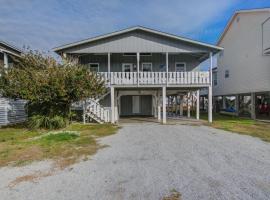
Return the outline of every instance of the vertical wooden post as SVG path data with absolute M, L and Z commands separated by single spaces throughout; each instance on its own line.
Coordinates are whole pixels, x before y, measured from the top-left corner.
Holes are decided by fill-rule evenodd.
M 169 60 L 169 55 L 167 51 L 166 54 L 166 83 L 168 87 L 168 74 Z
M 199 120 L 200 118 L 200 94 L 199 90 L 197 90 L 196 95 L 196 119 Z
M 140 54 L 141 53 L 137 52 L 137 86 L 139 86 L 139 79 L 140 75 L 139 77 L 140 67 Z
M 3 52 L 4 56 L 4 68 L 8 68 L 8 54 L 5 52 Z
M 108 53 L 108 75 L 109 81 L 109 85 L 111 85 L 111 72 L 110 74 L 111 70 L 111 63 L 110 59 L 111 61 L 110 57 L 111 59 L 111 55 L 112 54 Z
M 163 124 L 166 124 L 166 87 L 164 87 L 166 86 L 162 87 L 162 103 L 163 105 L 162 104 L 163 110 Z
M 114 104 L 115 99 L 114 94 L 114 87 L 109 88 L 111 89 L 111 123 L 114 123 L 115 121 L 115 104 L 114 106 L 115 102 Z
M 235 95 L 235 109 L 238 117 L 239 113 L 239 95 L 237 95 L 239 94 Z
M 210 67 L 209 72 L 210 84 L 208 90 L 208 122 L 211 123 L 212 123 L 212 75 L 213 59 L 213 54 L 214 53 L 210 52 Z
M 256 99 L 255 93 L 251 93 L 251 117 L 252 119 L 256 119 L 256 104 L 255 106 L 256 102 L 255 97 Z
M 187 105 L 187 110 L 188 108 L 187 113 L 187 117 L 190 118 L 190 92 L 188 92 Z
M 183 104 L 184 98 L 183 100 L 183 95 L 181 95 L 180 98 L 180 109 L 179 107 L 180 111 L 180 116 L 183 116 Z

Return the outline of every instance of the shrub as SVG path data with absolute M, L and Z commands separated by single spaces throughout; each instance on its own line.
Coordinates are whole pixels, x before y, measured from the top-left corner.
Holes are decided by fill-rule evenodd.
M 60 116 L 55 115 L 57 116 L 52 117 L 40 115 L 35 115 L 31 117 L 30 117 L 28 125 L 29 128 L 36 129 L 42 128 L 49 129 L 57 129 L 65 127 L 67 124 L 67 120 L 64 118 Z

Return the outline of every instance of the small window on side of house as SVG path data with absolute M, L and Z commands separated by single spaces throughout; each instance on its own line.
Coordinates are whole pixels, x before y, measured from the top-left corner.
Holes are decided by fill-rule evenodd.
M 87 66 L 90 70 L 90 71 L 95 72 L 99 72 L 99 63 L 88 63 Z
M 229 78 L 229 70 L 225 70 L 225 78 Z

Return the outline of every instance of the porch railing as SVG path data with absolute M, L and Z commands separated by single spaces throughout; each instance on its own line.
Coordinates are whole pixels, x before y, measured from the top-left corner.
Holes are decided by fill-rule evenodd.
M 169 73 L 163 72 L 110 72 L 101 72 L 99 73 L 108 85 L 167 85 L 209 85 L 210 83 L 209 72 L 167 72 Z

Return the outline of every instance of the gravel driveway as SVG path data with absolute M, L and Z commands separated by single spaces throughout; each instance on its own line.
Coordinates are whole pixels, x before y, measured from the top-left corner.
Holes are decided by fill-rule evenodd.
M 51 176 L 42 178 L 35 183 L 29 182 L 23 182 L 12 188 L 7 187 L 10 181 L 20 175 L 49 166 L 49 162 L 43 162 L 20 168 L 0 168 L 0 199 L 59 200 L 77 199 L 81 200 L 92 199 L 102 200 L 143 199 L 158 200 L 175 190 L 181 193 L 183 200 L 224 199 L 231 200 L 235 199 L 252 200 L 270 199 L 270 144 L 255 138 L 226 132 L 203 126 L 171 125 L 143 124 L 127 124 L 115 135 L 104 138 L 99 142 L 109 145 L 109 147 L 102 149 L 90 160 L 76 164 L 72 168 L 61 171 Z

